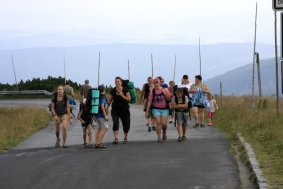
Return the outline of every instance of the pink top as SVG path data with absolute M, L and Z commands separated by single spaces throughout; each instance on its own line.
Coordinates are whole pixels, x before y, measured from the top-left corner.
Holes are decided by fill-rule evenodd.
M 167 104 L 164 94 L 162 93 L 162 89 L 155 89 L 154 87 L 154 89 L 150 91 L 149 98 L 149 100 L 152 100 L 152 104 L 153 108 L 158 109 L 164 109 L 168 108 L 167 106 L 168 102 Z M 165 91 L 169 97 L 170 96 L 171 96 L 169 91 L 166 87 Z M 153 97 L 153 90 L 155 90 L 155 96 L 153 100 Z

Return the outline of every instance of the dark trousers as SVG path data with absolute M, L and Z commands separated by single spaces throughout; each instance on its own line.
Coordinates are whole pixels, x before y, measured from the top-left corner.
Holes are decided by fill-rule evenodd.
M 111 114 L 113 122 L 113 131 L 118 131 L 119 129 L 119 118 L 120 118 L 122 122 L 123 128 L 124 133 L 128 133 L 130 129 L 130 112 L 129 110 L 127 111 L 116 110 L 112 109 L 111 112 Z

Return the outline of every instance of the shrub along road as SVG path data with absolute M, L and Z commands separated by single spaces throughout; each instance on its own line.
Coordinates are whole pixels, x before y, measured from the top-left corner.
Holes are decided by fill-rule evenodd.
M 189 140 L 181 143 L 177 143 L 177 130 L 171 125 L 168 129 L 168 141 L 161 143 L 156 143 L 156 136 L 154 132 L 148 132 L 145 123 L 144 114 L 141 106 L 131 106 L 131 115 L 132 123 L 129 135 L 129 144 L 124 144 L 112 145 L 113 136 L 110 128 L 105 138 L 105 144 L 109 147 L 106 149 L 85 149 L 82 145 L 82 132 L 81 127 L 78 121 L 75 119 L 69 129 L 68 143 L 71 147 L 67 149 L 53 147 L 55 142 L 54 123 L 52 122 L 44 129 L 38 132 L 19 145 L 8 152 L 0 155 L 0 188 L 55 188 L 106 188 L 114 188 L 118 189 L 131 188 L 184 188 L 193 189 L 212 188 L 219 189 L 223 188 L 227 189 L 236 189 L 240 188 L 240 183 L 238 174 L 237 165 L 230 153 L 230 146 L 223 135 L 213 128 L 201 128 L 193 129 L 191 122 L 188 131 Z M 33 101 L 21 100 L 19 104 L 23 104 L 34 105 Z M 47 106 L 49 101 L 41 101 L 39 106 Z M 121 132 L 120 141 L 123 139 Z M 3 105 L 3 100 L 0 104 Z

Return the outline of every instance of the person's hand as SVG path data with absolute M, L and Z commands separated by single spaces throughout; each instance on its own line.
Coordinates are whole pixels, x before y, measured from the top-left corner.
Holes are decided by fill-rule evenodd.
M 54 121 L 58 121 L 58 117 L 57 114 L 54 114 L 53 117 Z
M 116 94 L 119 96 L 123 96 L 122 88 L 117 88 L 116 90 Z
M 106 115 L 104 119 L 107 123 L 109 119 L 107 115 Z
M 148 118 L 148 114 L 149 114 L 147 110 L 145 113 L 145 118 Z

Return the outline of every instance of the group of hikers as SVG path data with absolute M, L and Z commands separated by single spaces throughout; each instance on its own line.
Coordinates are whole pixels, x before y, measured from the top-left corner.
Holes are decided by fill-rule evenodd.
M 214 113 L 218 108 L 216 101 L 206 85 L 202 83 L 202 77 L 196 74 L 194 85 L 190 81 L 188 75 L 183 75 L 181 83 L 176 86 L 174 81 L 169 81 L 169 86 L 165 83 L 162 77 L 153 78 L 148 76 L 148 82 L 144 84 L 141 93 L 141 99 L 143 102 L 145 115 L 149 132 L 156 131 L 158 143 L 167 140 L 166 130 L 167 131 L 168 122 L 174 124 L 178 132 L 178 142 L 187 141 L 186 132 L 191 115 L 191 109 L 193 114 L 194 122 L 193 128 L 200 127 L 205 127 L 204 120 L 204 113 L 206 108 L 208 115 L 208 126 L 213 126 L 212 120 Z M 81 86 L 80 94 L 82 95 L 82 100 L 77 117 L 81 122 L 83 130 L 83 136 L 84 146 L 88 148 L 108 148 L 103 143 L 103 139 L 109 127 L 108 123 L 109 117 L 108 111 L 111 105 L 111 115 L 113 123 L 112 129 L 114 134 L 113 144 L 119 144 L 119 119 L 122 123 L 124 136 L 123 140 L 123 144 L 127 144 L 131 121 L 130 107 L 131 95 L 128 88 L 124 86 L 122 77 L 115 77 L 115 86 L 110 92 L 108 99 L 107 99 L 104 85 L 99 85 L 97 89 L 100 93 L 99 102 L 99 109 L 97 114 L 91 114 L 88 107 L 90 92 L 92 88 L 89 84 L 89 80 L 85 80 L 85 84 Z M 55 147 L 61 147 L 60 130 L 60 124 L 62 125 L 63 135 L 63 139 L 62 148 L 69 148 L 66 143 L 67 135 L 67 128 L 73 117 L 72 108 L 75 104 L 74 98 L 75 94 L 68 81 L 65 86 L 59 85 L 51 101 L 51 110 L 55 124 L 56 130 L 56 140 Z M 95 136 L 95 144 L 92 144 L 92 128 L 95 121 L 97 128 Z

